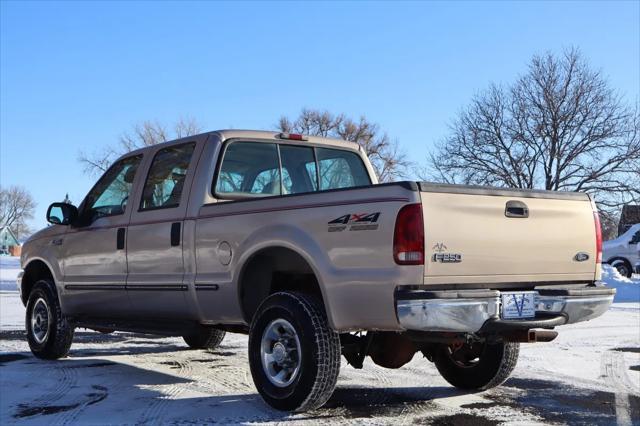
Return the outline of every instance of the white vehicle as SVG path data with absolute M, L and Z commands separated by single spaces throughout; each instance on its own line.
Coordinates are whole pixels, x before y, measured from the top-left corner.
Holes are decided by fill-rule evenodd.
M 636 270 L 640 264 L 640 257 L 638 249 L 638 245 L 640 242 L 640 224 L 635 224 L 623 234 L 617 238 L 603 243 L 603 260 L 617 269 L 620 274 L 625 277 L 631 277 L 633 270 L 635 264 Z

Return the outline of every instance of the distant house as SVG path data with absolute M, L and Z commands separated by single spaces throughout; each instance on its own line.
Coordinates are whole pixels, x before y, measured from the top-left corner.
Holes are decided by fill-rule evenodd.
M 618 227 L 618 235 L 621 235 L 629 229 L 633 225 L 640 222 L 640 205 L 625 205 L 623 208 Z
M 3 254 L 10 254 L 13 256 L 19 256 L 21 251 L 21 246 L 18 240 L 14 234 L 8 226 L 0 227 L 0 252 Z

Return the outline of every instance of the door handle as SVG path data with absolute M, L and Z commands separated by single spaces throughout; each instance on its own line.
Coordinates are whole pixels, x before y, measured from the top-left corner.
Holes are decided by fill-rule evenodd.
M 505 212 L 505 216 L 511 218 L 529 218 L 529 211 L 528 206 L 524 202 L 516 200 L 511 200 L 506 203 Z
M 125 248 L 125 244 L 126 228 L 118 228 L 117 233 L 117 250 L 121 250 Z
M 176 223 L 172 223 L 171 228 L 170 239 L 171 237 L 171 246 L 178 246 L 180 245 L 181 235 L 181 223 L 179 222 L 174 222 Z

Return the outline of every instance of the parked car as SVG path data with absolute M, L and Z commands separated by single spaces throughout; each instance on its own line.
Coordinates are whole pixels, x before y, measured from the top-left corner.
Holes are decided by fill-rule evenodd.
M 96 183 L 79 207 L 53 202 L 46 214 L 51 225 L 26 241 L 21 259 L 24 272 L 18 281 L 26 308 L 27 337 L 32 353 L 47 360 L 66 356 L 76 327 L 182 336 L 190 348 L 215 348 L 228 332 L 249 333 L 249 363 L 254 383 L 265 401 L 277 409 L 300 411 L 322 406 L 335 390 L 342 355 L 354 368 L 362 368 L 365 357 L 386 368 L 399 368 L 420 353 L 433 362 L 446 380 L 461 389 L 484 390 L 501 384 L 516 366 L 520 342 L 551 341 L 558 335 L 552 328 L 601 316 L 611 304 L 615 291 L 600 284 L 601 232 L 595 205 L 586 194 L 516 190 L 410 182 L 379 184 L 364 150 L 354 143 L 293 134 L 228 130 L 208 133 L 134 151 L 120 158 Z
M 607 241 L 603 243 L 603 258 L 607 263 L 616 268 L 621 275 L 625 277 L 631 277 L 636 265 L 640 263 L 640 257 L 638 249 L 638 245 L 640 242 L 640 224 L 635 224 L 629 228 L 626 232 L 615 239 Z

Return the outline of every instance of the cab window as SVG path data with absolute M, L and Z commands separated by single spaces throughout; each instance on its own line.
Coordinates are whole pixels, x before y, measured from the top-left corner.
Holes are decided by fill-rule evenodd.
M 116 162 L 101 178 L 87 196 L 83 213 L 84 218 L 90 222 L 102 217 L 118 215 L 123 214 L 127 205 L 136 173 L 143 155 L 132 156 Z
M 181 145 L 168 147 L 158 151 L 153 160 L 146 179 L 141 200 L 140 207 L 140 211 L 164 208 L 171 208 L 179 206 L 184 187 L 187 172 L 195 146 L 195 142 Z
M 362 160 L 356 153 L 337 149 L 323 148 L 316 148 L 309 146 L 255 142 L 232 142 L 227 147 L 217 177 L 215 188 L 215 194 L 220 197 L 229 199 L 307 193 L 322 190 L 345 188 L 370 184 L 369 176 Z
M 306 147 L 290 145 L 280 145 L 280 154 L 282 165 L 283 191 L 286 194 L 293 194 L 317 191 L 317 179 L 316 166 L 313 147 Z
M 280 167 L 277 146 L 274 144 L 250 142 L 237 142 L 228 145 L 218 175 L 215 192 L 225 197 L 245 197 L 250 196 L 259 197 L 281 195 Z
M 353 152 L 333 149 L 317 148 L 316 151 L 320 182 L 320 190 L 326 190 L 368 185 L 371 183 L 366 169 L 360 157 Z

